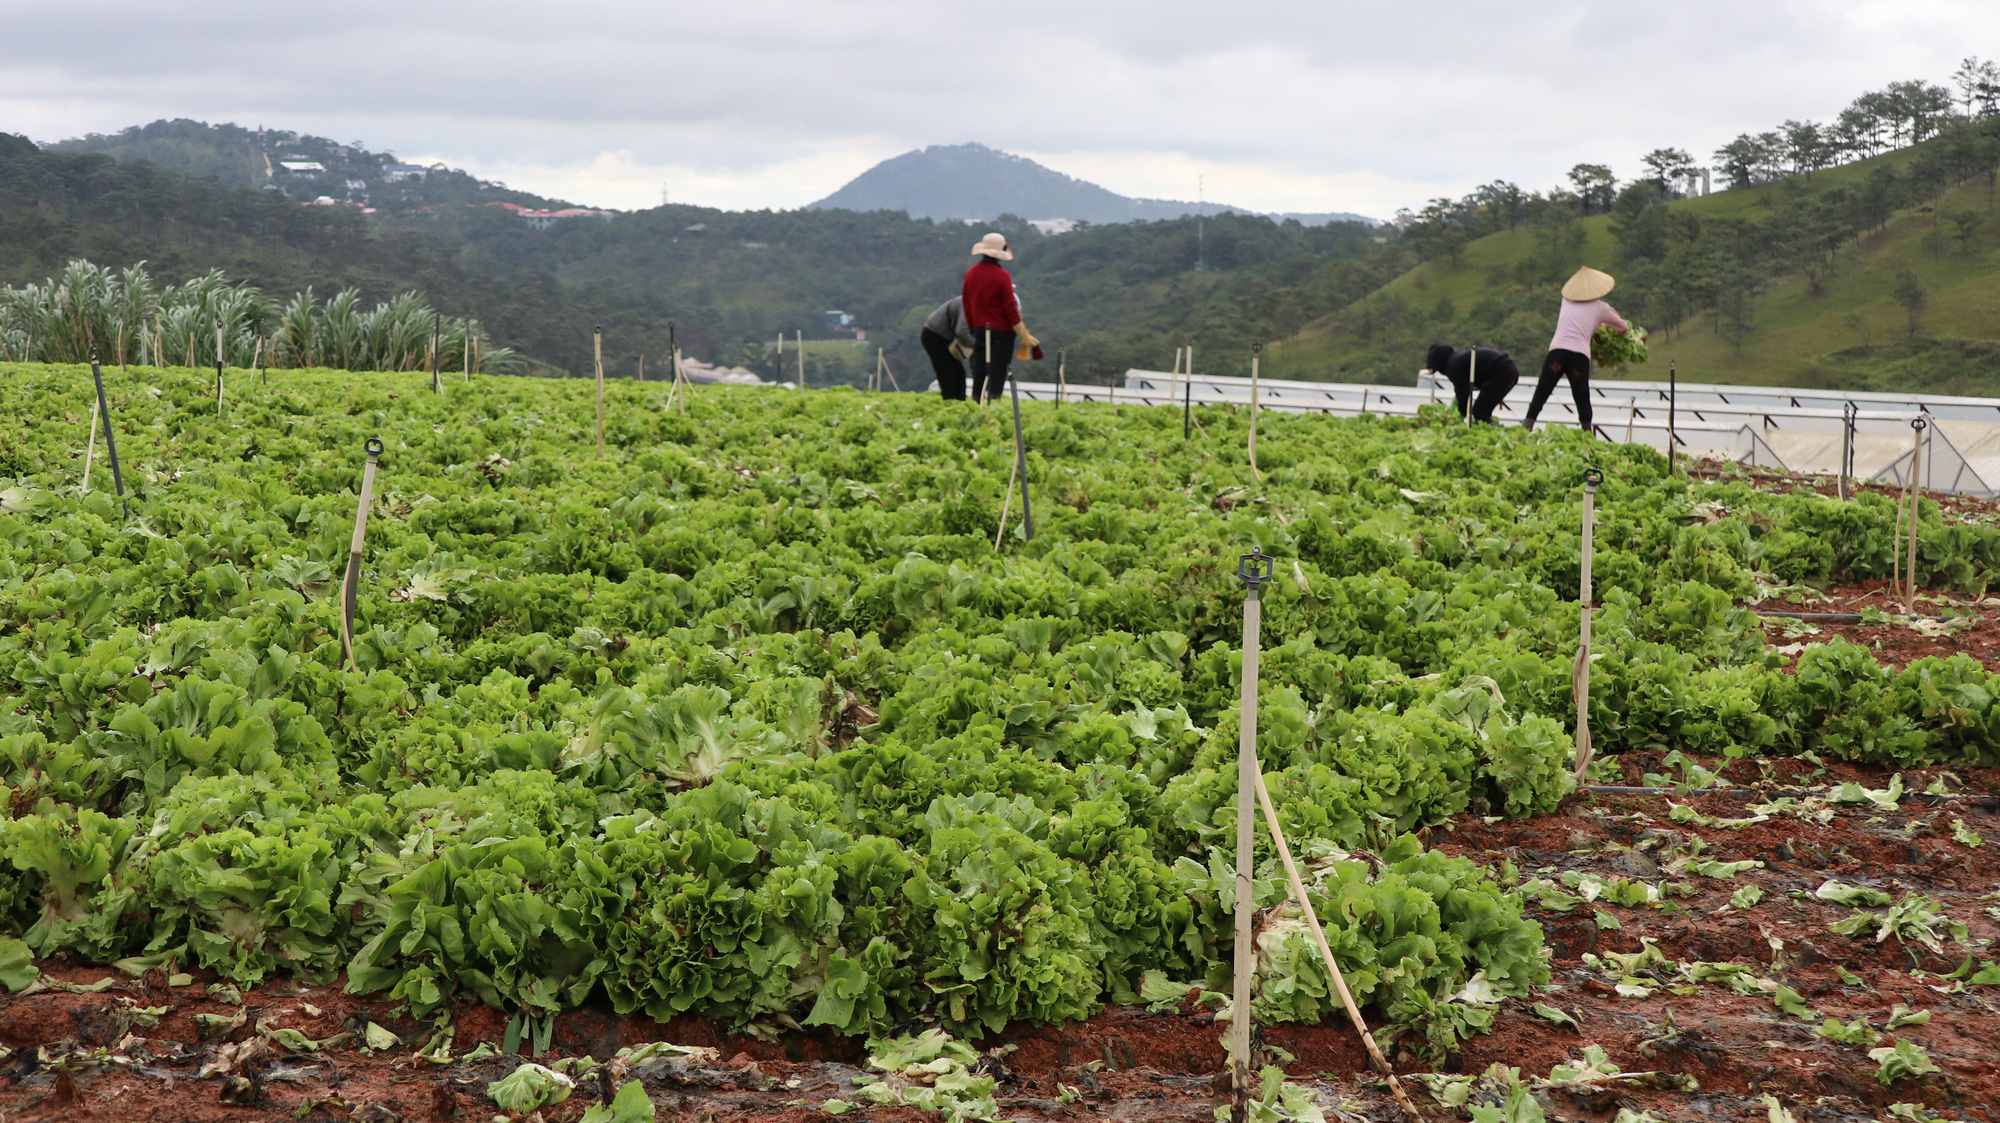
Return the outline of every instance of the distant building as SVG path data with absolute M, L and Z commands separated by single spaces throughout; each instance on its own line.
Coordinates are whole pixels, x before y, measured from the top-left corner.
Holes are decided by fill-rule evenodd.
M 1065 218 L 1050 218 L 1037 220 L 1028 220 L 1028 224 L 1044 236 L 1057 235 L 1067 233 L 1075 229 L 1080 223 L 1076 220 Z
M 684 228 L 684 232 L 691 233 L 699 233 L 703 232 L 707 229 L 705 223 L 696 223 Z
M 828 310 L 825 314 L 825 322 L 827 327 L 838 328 L 847 327 L 853 323 L 855 318 L 851 315 L 841 310 Z
M 581 208 L 565 208 L 558 210 L 547 210 L 530 208 L 511 202 L 496 202 L 485 205 L 503 207 L 516 213 L 536 229 L 545 229 L 558 220 L 576 218 L 598 218 L 607 222 L 616 215 L 616 211 Z
M 326 169 L 323 164 L 315 161 L 293 160 L 279 161 L 279 166 L 292 174 L 306 178 L 310 178 L 319 173 L 324 173 Z
M 428 169 L 421 165 L 405 163 L 389 163 L 383 165 L 384 178 L 389 182 L 421 181 L 425 179 Z
M 366 181 L 358 179 L 348 179 L 345 184 L 345 188 L 351 192 L 366 191 L 368 186 Z

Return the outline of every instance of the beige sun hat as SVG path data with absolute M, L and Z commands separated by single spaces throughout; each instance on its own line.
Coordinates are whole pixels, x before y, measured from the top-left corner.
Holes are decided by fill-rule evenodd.
M 1007 244 L 1006 238 L 999 232 L 988 232 L 971 249 L 972 254 L 991 257 L 1001 261 L 1012 261 L 1013 255 Z
M 1562 287 L 1561 294 L 1565 299 L 1582 302 L 1600 299 L 1613 290 L 1616 281 L 1610 275 L 1584 265 Z

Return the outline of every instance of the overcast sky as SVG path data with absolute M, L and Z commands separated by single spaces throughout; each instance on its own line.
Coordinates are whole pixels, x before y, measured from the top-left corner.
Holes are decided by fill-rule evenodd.
M 47 141 L 175 116 L 295 129 L 453 165 L 523 188 L 588 204 L 637 209 L 662 198 L 731 208 L 796 207 L 826 195 L 879 160 L 926 144 L 986 143 L 1130 195 L 1192 199 L 1201 175 L 1209 198 L 1261 210 L 1354 211 L 1379 216 L 1497 178 L 1544 188 L 1579 161 L 1606 162 L 1626 177 L 1652 147 L 1683 146 L 1702 158 L 1731 137 L 1794 118 L 1829 119 L 1858 93 L 1906 77 L 1945 82 L 1964 55 L 2000 56 L 2000 3 L 1995 0 L 1511 0 L 1444 0 L 1191 3 L 1186 0 L 1044 0 L 974 5 L 888 0 L 585 0 L 557 5 L 498 0 L 351 0 L 335 5 L 139 0 L 0 0 L 0 128 Z

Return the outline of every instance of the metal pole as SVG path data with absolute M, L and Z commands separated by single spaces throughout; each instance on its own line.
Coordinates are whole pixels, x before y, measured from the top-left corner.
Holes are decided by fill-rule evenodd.
M 107 453 L 113 473 L 115 489 L 120 499 L 125 518 L 130 518 L 129 502 L 124 493 L 119 461 L 115 446 L 115 436 L 108 410 L 108 404 L 102 378 L 101 369 L 97 356 L 93 351 L 91 362 L 101 422 L 107 446 Z
M 1588 720 L 1589 677 L 1593 590 L 1592 585 L 1592 558 L 1594 551 L 1594 493 L 1602 478 L 1602 471 L 1594 467 L 1585 470 L 1585 491 L 1582 503 L 1582 520 L 1580 562 L 1580 636 L 1578 653 L 1573 673 L 1573 688 L 1577 711 L 1575 744 L 1576 750 L 1575 778 L 1581 783 L 1591 759 L 1592 749 Z
M 1676 437 L 1677 373 L 1675 361 L 1670 360 L 1669 368 L 1670 374 L 1669 418 L 1668 431 L 1668 449 L 1669 475 L 1673 476 L 1676 456 Z
M 1192 357 L 1193 345 L 1191 339 L 1188 344 L 1188 356 L 1189 374 L 1184 391 L 1184 411 L 1183 434 L 1184 442 L 1190 438 L 1191 430 Z
M 224 385 L 224 364 L 222 356 L 223 328 L 218 321 L 216 332 L 216 355 L 215 360 L 216 382 L 216 399 L 217 417 L 221 418 L 223 411 Z M 190 351 L 192 351 L 192 343 L 190 339 Z
M 1260 587 L 1274 575 L 1274 560 L 1257 550 L 1239 557 L 1238 576 L 1246 585 L 1243 626 L 1236 838 L 1236 870 L 1233 906 L 1235 935 L 1231 1037 L 1232 1119 L 1244 1120 L 1252 1084 L 1252 992 L 1255 966 L 1253 868 L 1255 795 L 1260 778 L 1256 749 L 1257 735 L 1258 671 L 1261 623 Z
M 597 456 L 602 459 L 604 455 L 604 382 L 601 337 L 601 327 L 593 327 L 595 375 Z
M 1854 450 L 1854 440 L 1856 432 L 1855 414 L 1858 409 L 1851 400 L 1843 404 L 1843 440 L 1839 475 L 1837 481 L 1837 496 L 1843 500 L 1850 498 L 1850 479 L 1853 470 Z
M 1018 370 L 1013 370 L 1010 382 L 1012 398 L 1016 455 L 1016 467 L 1023 503 L 1023 512 L 1026 540 L 1031 542 L 1035 534 L 1029 502 L 1028 485 L 1025 461 L 1025 446 L 1022 427 L 1018 386 Z
M 369 437 L 364 444 L 366 455 L 356 519 L 342 593 L 341 639 L 344 657 L 349 668 L 354 668 L 353 641 L 353 621 L 356 609 L 366 524 L 378 462 L 384 446 L 379 438 Z

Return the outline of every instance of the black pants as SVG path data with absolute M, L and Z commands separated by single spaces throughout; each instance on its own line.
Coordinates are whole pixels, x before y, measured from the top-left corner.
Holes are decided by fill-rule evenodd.
M 1532 422 L 1536 419 L 1558 380 L 1567 376 L 1576 411 L 1578 427 L 1590 432 L 1593 417 L 1589 391 L 1591 363 L 1588 354 L 1562 349 L 1550 350 L 1544 361 L 1525 421 Z
M 923 328 L 920 338 L 923 348 L 931 360 L 942 397 L 946 400 L 964 400 L 966 396 L 965 382 L 966 374 L 965 365 L 950 352 L 951 340 L 928 328 Z
M 973 353 L 971 357 L 971 386 L 974 400 L 992 400 L 1001 395 L 1006 386 L 1009 365 L 1014 355 L 1017 339 L 1015 333 L 1009 330 L 986 328 L 974 328 Z
M 1519 381 L 1518 367 L 1510 357 L 1503 355 L 1499 359 L 1480 362 L 1470 376 L 1453 365 L 1446 372 L 1453 384 L 1456 409 L 1461 418 L 1465 415 L 1467 400 L 1477 393 L 1471 408 L 1472 420 L 1491 424 L 1494 411 Z

